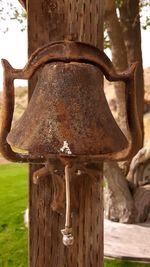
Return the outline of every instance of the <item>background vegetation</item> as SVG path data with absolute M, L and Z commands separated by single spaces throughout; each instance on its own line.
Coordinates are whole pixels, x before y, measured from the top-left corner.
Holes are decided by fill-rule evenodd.
M 24 216 L 24 212 L 27 206 L 27 166 L 23 165 L 12 164 L 6 165 L 0 165 L 0 227 L 0 267 L 27 267 L 27 230 L 25 227 L 23 218 Z

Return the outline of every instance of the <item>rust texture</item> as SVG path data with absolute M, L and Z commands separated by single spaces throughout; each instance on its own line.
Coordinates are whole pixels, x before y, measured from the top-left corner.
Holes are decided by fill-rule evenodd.
M 24 155 L 14 152 L 11 147 L 7 142 L 6 138 L 11 129 L 12 120 L 13 116 L 14 108 L 14 86 L 13 82 L 14 80 L 13 73 L 13 69 L 7 61 L 3 60 L 4 70 L 4 79 L 3 96 L 3 100 L 1 116 L 2 116 L 1 120 L 0 133 L 0 151 L 5 158 L 13 162 L 32 162 L 37 163 L 37 162 L 41 163 L 45 161 L 45 159 L 40 156 L 40 157 L 35 159 L 33 155 L 33 157 L 26 154 Z
M 124 136 L 112 116 L 105 97 L 103 89 L 99 84 L 100 76 L 101 74 L 98 68 L 89 64 L 79 63 L 74 62 L 68 63 L 57 62 L 55 63 L 47 64 L 40 73 L 40 77 L 29 105 L 21 119 L 16 124 L 8 136 L 8 140 L 10 144 L 18 148 L 29 151 L 31 154 L 40 156 L 41 155 L 49 157 L 52 155 L 69 156 L 69 157 L 86 155 L 89 156 L 100 155 L 107 156 L 126 148 L 128 144 Z
M 102 159 L 111 158 L 120 160 L 132 156 L 136 153 L 133 140 L 140 138 L 140 127 L 135 115 L 137 111 L 136 107 L 135 96 L 134 76 L 136 64 L 132 65 L 128 71 L 121 73 L 116 73 L 111 62 L 103 52 L 93 46 L 77 42 L 66 41 L 49 44 L 37 50 L 31 57 L 28 63 L 23 70 L 14 70 L 6 60 L 2 60 L 5 75 L 4 80 L 4 98 L 2 110 L 2 124 L 0 138 L 0 142 L 1 152 L 4 156 L 13 161 L 32 162 L 41 162 L 46 161 L 46 157 L 51 155 L 68 156 L 95 156 Z M 18 154 L 12 151 L 10 146 L 6 140 L 11 128 L 11 124 L 14 106 L 14 91 L 13 80 L 19 78 L 28 80 L 39 67 L 44 64 L 46 64 L 42 71 L 33 96 L 25 113 L 10 134 L 8 139 L 14 146 L 28 150 L 34 154 L 36 158 Z M 126 85 L 127 108 L 129 131 L 129 138 L 128 143 L 116 123 L 111 114 L 102 89 L 99 85 L 101 71 L 109 81 L 124 81 Z

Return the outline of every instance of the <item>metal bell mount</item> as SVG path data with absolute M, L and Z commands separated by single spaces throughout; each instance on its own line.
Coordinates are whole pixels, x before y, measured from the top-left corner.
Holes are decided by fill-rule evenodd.
M 104 52 L 90 45 L 78 42 L 68 41 L 61 42 L 51 43 L 40 48 L 31 56 L 26 66 L 22 70 L 13 68 L 6 60 L 2 60 L 4 71 L 4 85 L 1 126 L 0 139 L 0 150 L 3 156 L 9 160 L 16 162 L 45 163 L 59 159 L 62 163 L 64 158 L 66 162 L 86 162 L 90 161 L 95 162 L 107 159 L 124 160 L 131 157 L 137 152 L 138 148 L 134 141 L 135 137 L 140 146 L 142 136 L 138 119 L 136 105 L 136 90 L 134 82 L 134 77 L 137 64 L 133 64 L 130 69 L 122 73 L 117 74 L 111 62 Z M 125 137 L 116 122 L 110 110 L 105 96 L 104 91 L 99 82 L 103 74 L 110 81 L 123 81 L 125 85 L 127 119 L 128 135 Z M 39 68 L 38 80 L 33 94 L 27 108 L 21 118 L 11 127 L 14 109 L 14 79 L 29 79 Z M 66 197 L 66 223 L 65 228 L 62 232 L 63 236 L 63 241 L 65 245 L 73 245 L 73 240 L 71 222 L 71 215 L 70 204 L 71 200 L 70 191 L 70 166 L 65 163 L 64 166 L 65 171 Z M 29 154 L 25 154 L 17 153 L 12 150 L 11 146 L 28 151 Z M 44 166 L 39 172 L 41 176 L 49 172 Z M 36 183 L 39 177 L 37 173 L 33 176 Z M 61 180 L 58 183 L 63 184 Z

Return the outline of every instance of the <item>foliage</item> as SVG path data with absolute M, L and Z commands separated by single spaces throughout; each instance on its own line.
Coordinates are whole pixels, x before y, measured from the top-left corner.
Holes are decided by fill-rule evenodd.
M 9 29 L 9 27 L 12 20 L 19 22 L 20 27 L 21 31 L 24 31 L 26 28 L 26 16 L 27 16 L 26 12 L 21 6 L 18 1 L 6 0 L 8 1 L 2 0 L 0 0 L 0 20 L 1 22 L 0 27 L 0 31 L 4 32 L 5 34 Z
M 27 267 L 27 231 L 24 225 L 24 212 L 27 206 L 27 168 L 25 165 L 21 165 L 13 164 L 15 165 L 8 164 L 10 165 L 0 165 L 0 204 L 0 249 L 0 267 Z
M 14 8 L 13 15 L 11 18 L 13 21 L 13 19 L 18 20 L 19 23 L 22 24 L 24 23 L 27 15 L 25 11 L 23 10 L 21 10 L 21 14 L 16 8 Z M 24 30 L 25 28 L 25 26 L 23 26 L 21 30 Z
M 141 25 L 144 30 L 147 30 L 150 26 L 150 1 L 148 0 L 141 0 L 140 3 L 140 11 L 141 21 Z M 142 16 L 142 13 L 144 13 L 144 16 Z

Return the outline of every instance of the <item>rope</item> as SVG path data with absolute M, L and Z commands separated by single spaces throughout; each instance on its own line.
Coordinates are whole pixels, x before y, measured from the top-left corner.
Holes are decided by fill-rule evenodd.
M 65 228 L 70 228 L 70 216 L 71 218 L 70 211 L 70 176 L 69 169 L 69 165 L 66 165 L 65 168 L 65 175 L 66 191 L 66 217 Z
M 61 230 L 61 231 L 63 235 L 63 243 L 66 247 L 67 246 L 73 245 L 74 239 L 73 234 L 72 236 L 71 219 L 71 212 L 70 208 L 71 210 L 70 199 L 70 169 L 69 165 L 66 165 L 65 168 L 65 176 L 66 192 L 66 214 L 65 229 Z

